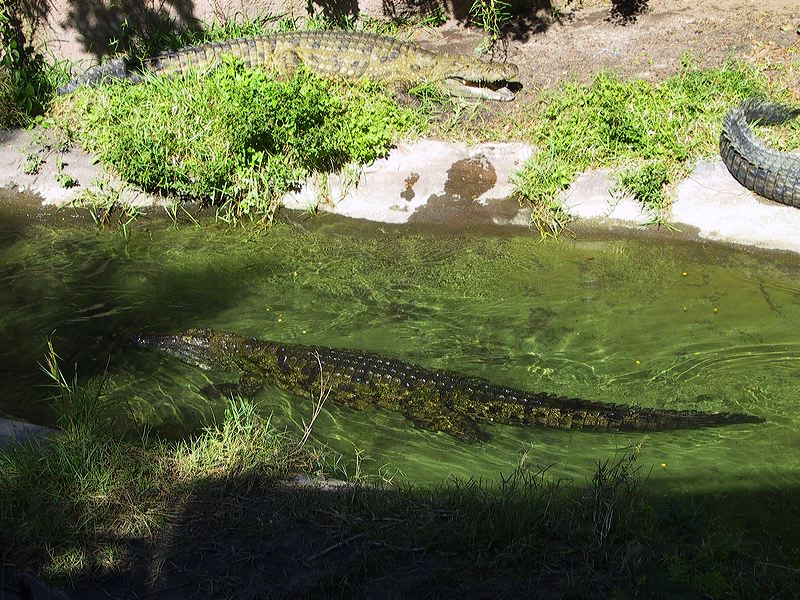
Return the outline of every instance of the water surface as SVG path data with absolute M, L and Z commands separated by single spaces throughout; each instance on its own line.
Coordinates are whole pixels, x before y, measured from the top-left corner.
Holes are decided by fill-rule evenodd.
M 597 400 L 646 406 L 754 413 L 767 419 L 767 424 L 641 435 L 570 432 L 488 425 L 491 442 L 469 445 L 444 434 L 418 430 L 396 413 L 350 410 L 329 403 L 315 424 L 315 438 L 351 456 L 355 447 L 365 456 L 363 468 L 375 472 L 384 464 L 407 480 L 430 483 L 451 475 L 494 478 L 520 464 L 550 467 L 553 474 L 582 479 L 592 473 L 596 461 L 632 445 L 641 445 L 640 464 L 652 472 L 651 481 L 689 489 L 783 489 L 797 485 L 800 470 L 800 345 L 799 260 L 792 256 L 750 252 L 720 245 L 624 239 L 570 240 L 544 244 L 524 229 L 504 234 L 450 232 L 355 223 L 329 217 L 303 218 L 265 230 L 229 229 L 211 224 L 173 228 L 167 219 L 141 218 L 128 238 L 115 229 L 102 230 L 63 211 L 53 220 L 24 219 L 6 201 L 0 202 L 0 355 L 3 390 L 0 413 L 48 424 L 54 416 L 40 367 L 50 337 L 69 372 L 76 364 L 79 381 L 107 370 L 109 393 L 162 435 L 182 436 L 221 416 L 225 402 L 204 395 L 203 386 L 226 375 L 206 373 L 163 356 L 133 348 L 127 341 L 132 334 L 209 327 L 254 337 L 362 349 L 398 357 L 431 368 L 444 368 L 523 388 Z M 291 427 L 310 416 L 312 401 L 268 387 L 256 396 L 262 410 Z

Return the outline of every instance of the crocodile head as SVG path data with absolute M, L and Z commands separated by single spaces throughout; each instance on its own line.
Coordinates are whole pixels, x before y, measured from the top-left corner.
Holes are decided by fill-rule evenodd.
M 136 335 L 131 339 L 134 344 L 141 347 L 157 350 L 175 357 L 189 364 L 208 370 L 226 370 L 229 366 L 227 347 L 233 342 L 224 335 L 210 330 L 192 329 L 183 333 L 174 335 Z
M 506 85 L 513 82 L 518 73 L 518 66 L 512 63 L 494 63 L 486 62 L 470 57 L 448 56 L 448 60 L 442 60 L 441 68 L 436 69 L 439 83 L 448 93 L 458 96 L 478 98 L 500 101 L 509 101 L 514 99 L 515 95 Z M 445 58 L 441 54 L 438 58 Z

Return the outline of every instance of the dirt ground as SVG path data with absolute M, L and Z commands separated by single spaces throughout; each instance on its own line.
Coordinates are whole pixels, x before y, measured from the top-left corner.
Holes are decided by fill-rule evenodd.
M 701 67 L 720 66 L 731 55 L 767 67 L 777 76 L 790 61 L 800 66 L 800 14 L 796 0 L 621 0 L 609 1 L 586 0 L 581 8 L 574 3 L 559 16 L 540 9 L 533 17 L 520 20 L 511 32 L 510 39 L 500 51 L 520 67 L 520 80 L 528 91 L 551 86 L 566 79 L 586 81 L 600 70 L 611 69 L 624 76 L 659 80 L 674 74 L 680 66 L 680 59 L 688 51 Z M 481 42 L 481 32 L 453 23 L 441 28 L 417 32 L 416 40 L 443 51 L 469 52 Z M 791 87 L 796 97 L 800 99 L 800 79 L 795 78 Z M 517 100 L 526 101 L 524 92 Z

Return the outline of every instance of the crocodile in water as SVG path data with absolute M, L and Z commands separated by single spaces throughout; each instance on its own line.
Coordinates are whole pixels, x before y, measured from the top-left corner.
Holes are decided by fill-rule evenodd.
M 526 391 L 492 383 L 487 380 L 442 370 L 431 370 L 400 360 L 362 351 L 316 346 L 295 345 L 272 341 L 258 340 L 210 330 L 191 330 L 179 335 L 140 335 L 133 339 L 137 345 L 162 351 L 203 369 L 237 371 L 241 373 L 240 392 L 251 393 L 269 381 L 299 395 L 313 394 L 316 398 L 330 388 L 329 399 L 354 408 L 375 406 L 400 412 L 420 427 L 445 432 L 463 439 L 486 439 L 476 422 L 483 421 L 554 428 L 605 431 L 650 431 L 764 422 L 761 418 L 745 414 L 644 408 L 566 398 L 544 393 Z
M 760 140 L 749 126 L 750 123 L 757 122 L 763 125 L 772 125 L 784 123 L 800 114 L 800 109 L 791 108 L 780 104 L 759 100 L 748 100 L 736 108 L 729 110 L 724 119 L 720 143 L 720 152 L 723 160 L 732 175 L 746 188 L 766 198 L 791 206 L 800 208 L 800 156 L 778 151 L 767 146 Z
M 518 70 L 515 64 L 485 62 L 473 57 L 430 52 L 415 44 L 380 35 L 358 32 L 321 31 L 275 33 L 187 47 L 177 51 L 162 53 L 146 61 L 136 70 L 126 58 L 119 58 L 91 68 L 58 91 L 63 94 L 71 92 L 81 85 L 91 85 L 114 79 L 140 82 L 144 73 L 182 73 L 188 70 L 214 66 L 224 54 L 241 59 L 247 67 L 259 67 L 282 74 L 291 74 L 301 65 L 322 76 L 355 80 L 363 78 L 395 85 L 437 84 L 453 95 L 505 101 L 514 99 L 514 94 L 505 85 L 516 77 Z

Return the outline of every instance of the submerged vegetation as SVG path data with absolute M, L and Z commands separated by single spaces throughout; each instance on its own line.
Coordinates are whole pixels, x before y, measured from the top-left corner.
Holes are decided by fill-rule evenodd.
M 295 572 L 291 582 L 268 575 L 247 591 L 257 596 L 268 588 L 275 595 L 353 594 L 393 574 L 406 573 L 381 584 L 414 595 L 424 590 L 473 593 L 477 584 L 495 586 L 499 597 L 526 596 L 530 590 L 577 597 L 659 596 L 679 594 L 734 597 L 789 593 L 800 581 L 789 557 L 731 522 L 732 514 L 686 496 L 654 496 L 642 485 L 648 477 L 637 465 L 638 446 L 599 463 L 591 480 L 579 485 L 553 478 L 545 469 L 529 468 L 523 456 L 517 469 L 495 482 L 454 479 L 435 486 L 392 486 L 388 479 L 358 479 L 350 483 L 290 484 L 287 478 L 299 472 L 348 477 L 342 458 L 308 440 L 313 421 L 297 432 L 278 429 L 248 401 L 232 398 L 223 420 L 186 441 L 173 443 L 113 431 L 123 413 L 104 398 L 102 377 L 82 386 L 63 377 L 51 346 L 45 369 L 56 385 L 62 432 L 50 441 L 0 449 L 0 536 L 4 563 L 32 569 L 51 582 L 79 589 L 98 581 L 147 593 L 179 585 L 187 597 L 213 588 L 218 598 L 242 593 L 236 574 L 254 564 Z M 308 565 L 316 561 L 327 571 L 323 578 Z M 143 580 L 154 559 L 160 565 Z M 214 564 L 225 564 L 224 573 L 215 574 Z M 226 549 L 233 539 L 237 560 Z M 317 415 L 325 398 L 314 404 Z M 273 547 L 283 548 L 277 559 Z

